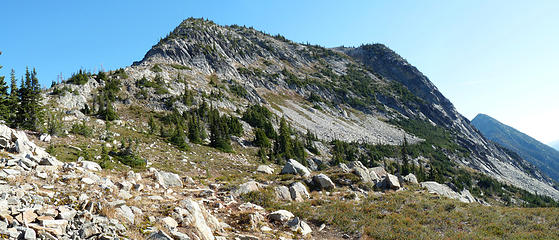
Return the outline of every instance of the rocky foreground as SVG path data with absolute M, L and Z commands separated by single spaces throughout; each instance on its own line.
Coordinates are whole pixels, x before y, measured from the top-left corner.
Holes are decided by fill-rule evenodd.
M 359 162 L 353 162 L 347 165 L 342 164 L 326 174 L 313 172 L 295 160 L 290 160 L 281 170 L 280 174 L 293 177 L 294 181 L 287 185 L 280 184 L 276 181 L 249 181 L 229 190 L 216 183 L 197 184 L 192 178 L 152 168 L 139 172 L 129 171 L 125 173 L 104 171 L 97 163 L 89 161 L 61 162 L 30 141 L 25 133 L 0 125 L 0 147 L 2 151 L 0 178 L 0 236 L 11 239 L 231 239 L 266 239 L 275 238 L 286 239 L 313 238 L 313 232 L 327 231 L 326 226 L 314 226 L 285 210 L 270 211 L 249 202 L 243 203 L 241 199 L 251 193 L 272 189 L 276 201 L 304 201 L 323 198 L 340 199 L 349 192 L 357 196 L 384 193 L 372 191 L 402 191 L 407 184 L 418 184 L 414 175 L 399 177 L 389 174 L 382 167 L 366 168 Z M 432 182 L 420 183 L 431 192 L 440 194 L 466 202 L 477 202 L 467 190 L 457 194 L 446 186 Z M 255 173 L 279 177 L 273 166 L 259 165 Z M 49 141 L 49 136 L 40 136 L 40 140 Z M 334 181 L 328 175 L 337 177 Z

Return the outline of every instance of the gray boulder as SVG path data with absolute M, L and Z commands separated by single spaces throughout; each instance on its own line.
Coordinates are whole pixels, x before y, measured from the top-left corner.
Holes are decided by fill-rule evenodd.
M 410 172 L 407 176 L 403 177 L 404 181 L 410 183 L 414 184 L 418 184 L 418 183 L 417 179 L 415 175 L 411 173 Z
M 182 181 L 179 175 L 173 173 L 161 171 L 156 171 L 155 173 L 155 177 L 158 184 L 160 184 L 163 188 L 176 187 L 182 187 L 183 185 Z
M 461 194 L 454 191 L 449 187 L 446 185 L 431 181 L 426 181 L 428 182 L 422 182 L 419 184 L 423 187 L 427 188 L 428 192 L 447 197 L 449 198 L 458 200 L 462 202 L 469 203 L 475 202 L 475 198 L 470 194 L 468 190 L 463 190 Z
M 254 191 L 258 191 L 260 187 L 260 185 L 258 182 L 254 181 L 250 181 L 239 185 L 239 186 L 235 191 L 234 189 L 233 193 L 236 197 L 237 196 L 248 193 Z
M 276 196 L 279 200 L 291 200 L 291 196 L 289 188 L 285 186 L 277 186 L 274 188 Z
M 387 174 L 387 178 L 386 176 L 384 180 L 385 182 L 385 187 L 388 188 L 395 190 L 399 189 L 401 187 L 399 181 L 398 177 L 395 177 L 397 176 L 391 174 Z
M 268 219 L 272 220 L 270 221 L 275 221 L 284 223 L 288 221 L 293 218 L 294 218 L 294 215 L 290 212 L 286 210 L 280 210 L 273 212 L 268 215 Z
M 314 176 L 313 177 L 313 182 L 315 186 L 321 189 L 331 189 L 335 188 L 335 186 L 334 184 L 328 176 L 324 174 L 319 174 Z
M 300 217 L 296 217 L 287 223 L 288 226 L 293 232 L 297 232 L 304 236 L 311 233 L 312 231 L 312 230 L 308 224 L 303 221 L 298 218 Z
M 310 198 L 310 194 L 308 192 L 306 187 L 303 183 L 299 182 L 294 182 L 289 188 L 290 193 L 292 200 L 300 202 L 305 200 L 306 199 Z
M 297 161 L 293 159 L 289 159 L 281 171 L 281 174 L 289 174 L 300 175 L 304 177 L 309 177 L 310 175 L 310 171 L 304 166 Z
M 268 174 L 272 174 L 274 173 L 274 169 L 269 166 L 265 165 L 259 165 L 257 168 L 257 172 L 265 173 Z

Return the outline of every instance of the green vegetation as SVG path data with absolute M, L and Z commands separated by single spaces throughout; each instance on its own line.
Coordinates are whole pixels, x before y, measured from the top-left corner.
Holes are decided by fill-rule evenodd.
M 163 71 L 158 64 L 156 64 L 152 66 L 151 71 L 158 73 L 162 72 Z
M 177 64 L 170 64 L 170 66 L 178 70 L 191 70 L 191 68 L 183 65 Z
M 97 110 L 96 114 L 102 119 L 104 119 L 108 121 L 112 121 L 118 119 L 118 115 L 114 109 L 113 102 L 117 100 L 120 91 L 121 85 L 121 81 L 113 76 L 108 79 L 105 79 L 105 86 L 99 90 L 98 95 L 94 99 L 93 105 L 97 106 Z M 116 75 L 121 75 L 125 72 L 123 71 Z
M 73 124 L 71 129 L 70 131 L 71 133 L 81 135 L 85 137 L 91 137 L 93 132 L 93 130 L 83 122 L 81 123 L 77 123 Z
M 319 200 L 297 203 L 293 202 L 286 205 L 274 206 L 274 209 L 286 209 L 294 214 L 319 225 L 324 223 L 346 233 L 373 239 L 555 239 L 559 238 L 559 220 L 556 216 L 559 212 L 554 208 L 537 208 L 533 209 L 502 207 L 496 206 L 488 207 L 477 204 L 467 204 L 444 198 L 437 198 L 432 195 L 415 191 L 402 191 L 378 196 L 369 197 L 357 202 L 336 199 L 332 200 Z
M 146 160 L 139 157 L 135 152 L 134 148 L 134 144 L 129 139 L 128 145 L 122 144 L 121 148 L 117 151 L 118 150 L 113 150 L 109 152 L 109 155 L 114 157 L 115 158 L 120 162 L 125 165 L 129 166 L 133 168 L 145 168 L 146 164 L 147 164 Z
M 157 74 L 153 81 L 148 80 L 145 76 L 136 82 L 136 86 L 146 88 L 151 88 L 155 89 L 155 93 L 159 95 L 165 94 L 169 93 L 169 92 L 163 79 L 159 74 Z
M 88 82 L 90 77 L 91 77 L 91 73 L 85 71 L 81 69 L 76 73 L 72 74 L 71 78 L 67 80 L 67 83 L 79 85 L 83 85 L 87 83 Z

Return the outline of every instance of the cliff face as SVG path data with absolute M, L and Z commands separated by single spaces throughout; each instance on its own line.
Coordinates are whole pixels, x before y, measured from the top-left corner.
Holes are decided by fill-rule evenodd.
M 125 80 L 127 101 L 139 101 L 155 109 L 164 109 L 164 102 L 188 89 L 192 89 L 205 96 L 219 91 L 224 97 L 212 100 L 213 105 L 230 112 L 244 109 L 247 105 L 257 103 L 267 105 L 276 115 L 285 117 L 299 131 L 311 130 L 321 139 L 328 140 L 337 139 L 378 144 L 400 145 L 406 139 L 412 144 L 423 140 L 409 132 L 405 132 L 395 122 L 404 119 L 424 121 L 447 130 L 455 143 L 462 147 L 466 153 L 459 154 L 441 149 L 452 160 L 524 189 L 559 198 L 559 192 L 551 186 L 551 182 L 534 167 L 525 161 L 510 154 L 487 140 L 471 125 L 420 71 L 384 45 L 365 45 L 358 48 L 341 48 L 329 49 L 318 46 L 301 44 L 290 41 L 279 35 L 272 36 L 250 28 L 235 26 L 220 26 L 212 22 L 199 19 L 188 19 L 183 22 L 166 37 L 150 49 L 142 60 L 124 70 L 131 77 Z M 136 83 L 142 78 L 154 79 L 158 76 L 162 77 L 168 91 L 162 95 L 149 90 L 146 95 Z M 178 108 L 187 108 L 179 103 L 171 103 Z M 241 88 L 244 94 L 233 94 Z M 143 93 L 143 100 L 136 97 Z

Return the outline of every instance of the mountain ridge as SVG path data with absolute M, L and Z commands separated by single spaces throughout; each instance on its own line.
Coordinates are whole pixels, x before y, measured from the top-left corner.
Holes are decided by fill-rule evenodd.
M 236 26 L 220 26 L 204 19 L 187 19 L 147 52 L 142 60 L 123 70 L 129 78 L 124 78 L 126 101 L 117 102 L 117 106 L 126 106 L 127 102 L 138 102 L 153 109 L 164 110 L 170 107 L 183 111 L 189 108 L 182 103 L 168 102 L 188 89 L 197 91 L 196 103 L 203 102 L 199 96 L 212 96 L 217 91 L 225 97 L 211 99 L 211 104 L 226 112 L 242 112 L 249 104 L 264 104 L 277 116 L 284 116 L 299 133 L 310 129 L 321 139 L 328 141 L 339 139 L 349 142 L 360 142 L 397 146 L 408 140 L 412 144 L 424 143 L 429 134 L 421 134 L 421 129 L 432 128 L 441 130 L 441 136 L 446 143 L 433 147 L 445 154 L 444 159 L 435 159 L 425 167 L 436 166 L 448 181 L 457 181 L 451 172 L 462 166 L 475 169 L 510 184 L 532 191 L 559 198 L 559 192 L 553 188 L 550 180 L 527 162 L 515 157 L 483 138 L 422 73 L 384 45 L 366 45 L 356 48 L 341 48 L 329 49 L 313 45 L 293 43 L 280 35 L 271 36 L 251 28 Z M 160 78 L 168 92 L 159 95 L 138 87 L 138 80 L 143 78 L 152 79 Z M 238 86 L 246 90 L 242 97 L 235 96 L 230 90 Z M 88 98 L 80 104 L 74 104 L 74 110 L 88 103 Z M 58 99 L 63 105 L 72 102 Z M 140 95 L 148 97 L 143 100 Z
M 526 134 L 519 131 L 485 114 L 479 114 L 472 120 L 472 124 L 482 132 L 487 138 L 504 146 L 518 153 L 522 157 L 535 165 L 556 181 L 559 181 L 559 152 L 551 147 L 544 144 Z

